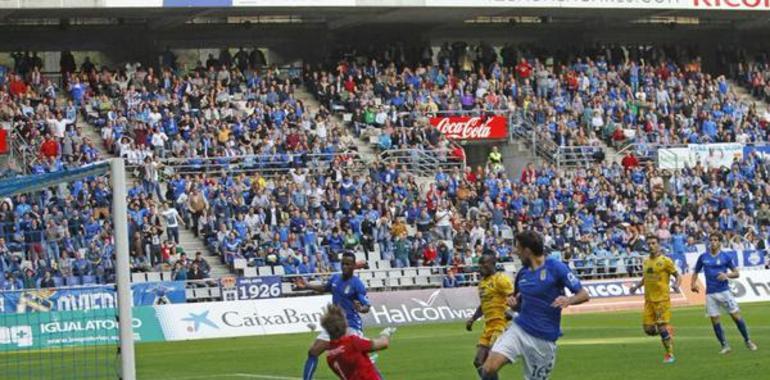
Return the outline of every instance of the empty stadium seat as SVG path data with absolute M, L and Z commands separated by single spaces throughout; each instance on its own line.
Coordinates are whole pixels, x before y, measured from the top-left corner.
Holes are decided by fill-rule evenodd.
M 211 298 L 221 298 L 221 289 L 218 287 L 210 287 L 209 290 L 209 294 Z
M 247 260 L 242 258 L 237 258 L 233 260 L 233 269 L 236 271 L 246 268 L 247 264 Z
M 413 269 L 404 269 L 403 272 L 403 276 L 406 277 L 412 278 L 416 276 L 417 276 L 417 270 Z
M 146 282 L 146 275 L 144 272 L 140 272 L 138 273 L 131 273 L 131 281 L 134 282 Z
M 161 276 L 159 272 L 148 272 L 147 275 L 147 281 L 150 282 L 160 282 L 161 280 Z
M 500 229 L 500 235 L 502 239 L 507 240 L 513 240 L 514 238 L 513 231 L 509 226 L 505 225 L 502 225 Z
M 188 301 L 193 300 L 193 302 L 196 298 L 196 294 L 194 290 L 194 288 L 187 288 L 186 290 L 185 288 L 186 297 Z
M 373 273 L 373 277 L 376 279 L 383 279 L 388 277 L 387 274 L 387 272 L 383 271 L 374 271 Z
M 89 275 L 85 275 L 83 276 L 82 277 L 82 284 L 85 285 L 92 285 L 97 283 L 96 278 L 97 277 Z
M 399 278 L 403 276 L 403 273 L 401 269 L 396 269 L 394 270 L 388 270 L 387 273 L 387 277 L 392 278 Z
M 257 268 L 257 274 L 260 276 L 269 276 L 273 275 L 273 272 L 272 267 L 268 266 L 261 266 Z
M 402 277 L 398 280 L 400 281 L 400 286 L 412 286 L 415 284 L 414 277 Z
M 415 285 L 420 286 L 428 286 L 429 284 L 429 277 L 423 276 L 419 276 L 415 278 Z
M 65 280 L 67 286 L 76 286 L 81 284 L 81 281 L 79 277 L 73 276 L 69 276 L 71 277 L 66 277 Z
M 283 276 L 285 273 L 284 267 L 282 266 L 275 266 L 273 269 L 273 274 L 276 275 Z
M 377 262 L 377 268 L 380 269 L 389 269 L 391 268 L 391 264 L 390 261 L 386 260 L 380 260 L 378 261 Z
M 375 289 L 383 288 L 384 286 L 383 280 L 379 278 L 375 278 L 368 280 L 368 288 Z
M 254 267 L 247 267 L 243 269 L 243 273 L 244 277 L 256 277 L 257 275 L 257 269 Z
M 359 271 L 358 274 L 359 277 L 363 280 L 369 279 L 373 278 L 373 273 L 369 271 Z
M 389 287 L 399 287 L 400 285 L 399 280 L 398 278 L 390 277 L 386 279 L 386 285 Z

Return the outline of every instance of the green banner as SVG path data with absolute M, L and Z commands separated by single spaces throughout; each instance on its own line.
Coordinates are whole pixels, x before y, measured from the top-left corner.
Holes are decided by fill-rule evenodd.
M 11 351 L 65 347 L 89 346 L 107 344 L 116 344 L 119 340 L 118 322 L 115 309 L 101 309 L 99 310 L 25 313 L 21 314 L 0 314 L 0 351 Z M 135 342 L 164 341 L 164 336 L 154 308 L 150 306 L 133 307 L 133 319 L 132 323 Z

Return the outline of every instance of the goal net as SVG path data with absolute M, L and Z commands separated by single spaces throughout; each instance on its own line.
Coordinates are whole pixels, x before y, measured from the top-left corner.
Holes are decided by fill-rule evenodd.
M 134 379 L 133 346 L 131 327 L 129 278 L 125 197 L 125 178 L 118 178 L 124 170 L 122 161 L 114 160 L 70 170 L 0 180 L 0 312 L 0 378 L 17 379 Z

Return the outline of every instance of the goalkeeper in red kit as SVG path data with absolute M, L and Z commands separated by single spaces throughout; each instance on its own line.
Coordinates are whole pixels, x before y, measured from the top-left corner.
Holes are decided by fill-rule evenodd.
M 331 338 L 327 352 L 327 362 L 334 373 L 342 380 L 382 380 L 382 377 L 369 357 L 369 353 L 386 349 L 389 345 L 391 335 L 395 332 L 395 328 L 389 327 L 382 331 L 379 337 L 372 340 L 352 334 L 347 335 L 347 320 L 344 312 L 338 305 L 329 305 L 321 319 L 321 325 Z

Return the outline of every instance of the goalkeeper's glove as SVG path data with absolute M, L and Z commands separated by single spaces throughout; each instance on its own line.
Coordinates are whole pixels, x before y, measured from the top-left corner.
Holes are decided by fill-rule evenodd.
M 388 327 L 386 328 L 380 332 L 380 336 L 390 337 L 396 332 L 397 328 L 395 327 Z

